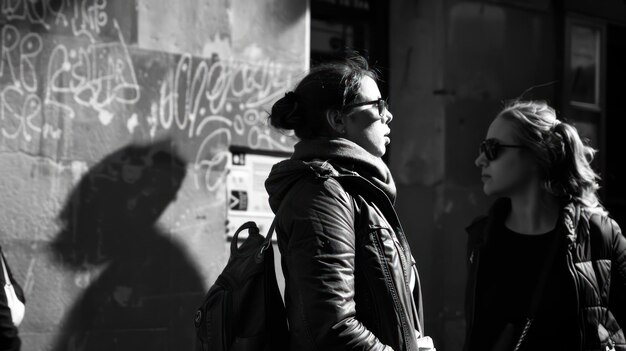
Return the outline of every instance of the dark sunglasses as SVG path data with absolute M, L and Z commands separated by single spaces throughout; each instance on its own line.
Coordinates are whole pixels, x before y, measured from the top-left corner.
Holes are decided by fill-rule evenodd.
M 388 111 L 389 109 L 389 103 L 384 99 L 380 98 L 376 100 L 363 102 L 348 104 L 343 107 L 344 111 L 352 108 L 361 106 L 370 105 L 376 104 L 378 110 L 379 116 L 383 117 L 386 110 Z
M 501 148 L 526 148 L 522 145 L 513 145 L 501 144 L 498 140 L 494 139 L 487 139 L 482 141 L 479 148 L 479 153 L 484 154 L 488 161 L 494 161 L 499 155 Z

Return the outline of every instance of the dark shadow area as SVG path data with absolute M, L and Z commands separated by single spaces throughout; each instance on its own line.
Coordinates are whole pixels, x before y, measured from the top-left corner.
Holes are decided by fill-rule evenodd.
M 605 133 L 604 137 L 606 154 L 604 156 L 605 167 L 603 176 L 604 180 L 604 188 L 600 188 L 603 195 L 603 200 L 612 217 L 616 220 L 623 230 L 626 229 L 626 182 L 626 170 L 623 166 L 623 154 L 624 146 L 622 133 L 626 128 L 626 121 L 623 116 L 624 83 L 626 82 L 626 68 L 624 64 L 626 57 L 626 26 L 610 25 L 607 30 L 607 55 L 606 120 Z
M 70 195 L 59 217 L 64 226 L 51 245 L 56 261 L 75 276 L 88 272 L 102 271 L 93 275 L 89 284 L 66 314 L 53 349 L 58 351 L 81 350 L 191 350 L 193 346 L 193 315 L 204 293 L 201 277 L 180 246 L 170 239 L 170 234 L 156 223 L 169 204 L 175 199 L 186 173 L 185 164 L 173 151 L 169 140 L 145 146 L 127 146 L 109 155 L 87 172 Z

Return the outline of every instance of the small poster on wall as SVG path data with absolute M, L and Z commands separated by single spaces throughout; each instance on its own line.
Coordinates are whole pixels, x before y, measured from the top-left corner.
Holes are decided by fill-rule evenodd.
M 227 239 L 231 240 L 234 233 L 242 224 L 248 221 L 254 221 L 258 226 L 262 235 L 266 235 L 274 217 L 268 202 L 268 196 L 264 185 L 273 165 L 289 157 L 291 153 L 283 152 L 263 151 L 240 148 L 231 148 L 226 186 L 228 202 L 226 231 Z M 247 231 L 239 234 L 239 239 L 244 240 L 247 236 Z

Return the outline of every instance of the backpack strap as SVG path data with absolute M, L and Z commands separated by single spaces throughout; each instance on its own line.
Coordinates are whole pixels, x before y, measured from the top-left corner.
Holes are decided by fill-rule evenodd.
M 513 350 L 518 351 L 520 348 L 533 322 L 537 312 L 548 281 L 548 278 L 553 269 L 556 265 L 556 259 L 559 249 L 560 237 L 557 229 L 557 232 L 554 236 L 549 253 L 544 262 L 544 268 L 541 272 L 537 284 L 534 289 L 530 307 L 529 314 L 521 334 Z
M 258 227 L 255 222 L 251 221 L 248 221 L 240 226 L 234 234 L 231 240 L 231 254 L 236 253 L 238 249 L 238 239 L 239 233 L 245 230 L 248 230 L 250 234 L 255 235 L 255 234 L 259 234 L 259 230 Z
M 277 217 L 274 217 L 267 234 L 263 245 L 261 249 L 257 255 L 257 258 L 262 258 L 266 250 L 271 247 L 271 242 L 273 234 L 275 230 L 275 225 Z M 258 227 L 257 230 L 258 232 Z

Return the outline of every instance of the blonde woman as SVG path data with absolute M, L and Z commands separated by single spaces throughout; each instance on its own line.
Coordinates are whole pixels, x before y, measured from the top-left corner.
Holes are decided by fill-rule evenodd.
M 590 166 L 595 150 L 584 144 L 574 126 L 556 119 L 555 109 L 540 101 L 516 101 L 503 109 L 491 123 L 475 164 L 480 170 L 485 194 L 498 198 L 487 216 L 476 219 L 467 229 L 469 236 L 468 246 L 469 272 L 467 295 L 467 327 L 466 350 L 626 350 L 623 328 L 626 324 L 626 240 L 617 223 L 610 218 L 597 199 L 598 176 Z

